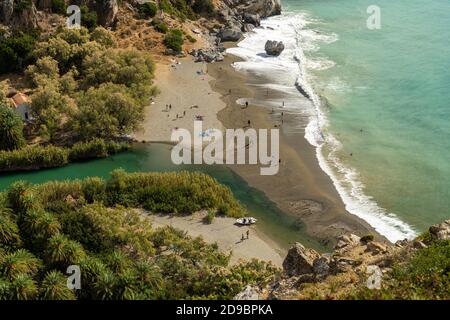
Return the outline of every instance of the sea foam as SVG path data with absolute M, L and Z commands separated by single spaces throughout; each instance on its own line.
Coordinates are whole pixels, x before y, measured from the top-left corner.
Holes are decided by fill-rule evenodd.
M 313 86 L 313 79 L 307 72 L 311 70 L 324 70 L 334 67 L 335 63 L 323 57 L 309 57 L 324 44 L 328 44 L 338 40 L 338 36 L 334 34 L 326 34 L 307 28 L 308 24 L 318 22 L 304 13 L 285 12 L 281 15 L 265 19 L 261 22 L 261 26 L 246 34 L 244 39 L 235 48 L 230 48 L 226 51 L 244 60 L 234 63 L 236 70 L 249 71 L 257 75 L 263 75 L 273 82 L 265 85 L 272 90 L 277 90 L 287 94 L 292 94 L 294 88 L 310 102 L 289 106 L 289 110 L 304 114 L 309 114 L 309 120 L 304 129 L 304 135 L 308 142 L 316 148 L 316 156 L 322 170 L 329 176 L 342 199 L 348 212 L 361 218 L 371 225 L 375 230 L 393 242 L 406 238 L 413 238 L 417 233 L 411 226 L 401 220 L 394 214 L 387 211 L 379 206 L 374 199 L 364 193 L 364 186 L 357 171 L 344 163 L 338 155 L 342 147 L 341 143 L 328 129 L 328 122 L 323 100 L 315 92 Z M 267 40 L 283 41 L 286 49 L 277 57 L 269 56 L 265 53 L 264 46 Z M 339 85 L 329 84 L 338 88 L 345 88 L 345 84 L 338 80 Z

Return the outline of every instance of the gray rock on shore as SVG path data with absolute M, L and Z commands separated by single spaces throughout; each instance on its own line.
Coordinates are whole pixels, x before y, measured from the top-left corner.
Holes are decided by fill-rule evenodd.
M 220 38 L 222 42 L 233 41 L 233 42 L 238 41 L 240 40 L 243 35 L 243 34 L 240 30 L 229 28 L 224 28 L 220 30 L 217 36 Z
M 273 56 L 277 56 L 281 54 L 285 47 L 282 41 L 277 41 L 267 40 L 266 44 L 265 45 L 265 50 L 267 54 Z

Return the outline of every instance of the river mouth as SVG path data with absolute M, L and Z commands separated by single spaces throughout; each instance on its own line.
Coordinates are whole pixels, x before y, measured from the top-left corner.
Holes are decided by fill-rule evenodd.
M 128 172 L 152 172 L 185 171 L 199 171 L 210 175 L 231 189 L 235 197 L 244 205 L 251 215 L 258 219 L 257 230 L 269 240 L 274 242 L 284 250 L 288 249 L 291 244 L 297 241 L 309 247 L 322 251 L 329 249 L 316 239 L 306 234 L 304 226 L 300 220 L 283 212 L 262 192 L 249 186 L 246 181 L 226 166 L 214 165 L 176 165 L 172 163 L 170 156 L 172 145 L 161 143 L 138 143 L 133 146 L 132 150 L 106 158 L 74 163 L 63 167 L 36 171 L 0 175 L 0 191 L 4 191 L 15 181 L 24 180 L 36 184 L 54 180 L 72 180 L 95 176 L 107 179 L 112 171 L 120 168 Z

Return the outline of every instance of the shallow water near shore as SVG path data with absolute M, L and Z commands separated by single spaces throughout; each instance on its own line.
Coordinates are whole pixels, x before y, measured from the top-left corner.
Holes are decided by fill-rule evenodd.
M 256 227 L 263 237 L 267 237 L 285 250 L 294 242 L 298 241 L 309 247 L 322 251 L 326 249 L 323 245 L 303 232 L 303 227 L 300 221 L 284 213 L 261 192 L 251 187 L 230 169 L 224 166 L 210 165 L 174 165 L 170 158 L 171 145 L 158 143 L 150 144 L 136 144 L 132 151 L 119 154 L 106 158 L 71 164 L 65 167 L 6 175 L 0 175 L 0 191 L 5 191 L 12 182 L 20 180 L 25 180 L 36 184 L 54 180 L 71 180 L 94 176 L 108 178 L 111 171 L 121 168 L 128 172 L 147 172 L 152 171 L 156 172 L 179 171 L 185 170 L 190 171 L 200 171 L 215 177 L 220 183 L 228 185 L 237 199 L 244 205 L 251 215 L 258 219 Z

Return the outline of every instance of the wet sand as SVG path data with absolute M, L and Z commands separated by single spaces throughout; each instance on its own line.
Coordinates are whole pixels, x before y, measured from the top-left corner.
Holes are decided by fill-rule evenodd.
M 315 153 L 315 148 L 308 143 L 304 137 L 304 131 L 285 133 L 284 127 L 295 126 L 295 121 L 299 121 L 298 116 L 292 116 L 284 113 L 282 125 L 280 115 L 268 108 L 252 105 L 246 107 L 236 103 L 239 98 L 250 98 L 250 100 L 259 100 L 264 99 L 261 93 L 247 85 L 248 81 L 248 75 L 235 70 L 231 65 L 238 58 L 228 55 L 223 62 L 208 65 L 208 73 L 212 76 L 211 87 L 222 95 L 222 100 L 228 106 L 218 112 L 219 119 L 226 128 L 245 128 L 249 119 L 253 128 L 280 128 L 280 168 L 278 174 L 271 176 L 261 176 L 259 171 L 260 165 L 233 165 L 229 167 L 242 177 L 252 186 L 264 192 L 283 211 L 301 219 L 305 226 L 307 234 L 320 240 L 324 245 L 329 247 L 334 243 L 337 236 L 343 233 L 350 232 L 360 235 L 372 234 L 381 238 L 374 229 L 361 219 L 347 212 L 341 199 L 334 187 L 331 180 L 320 168 Z

